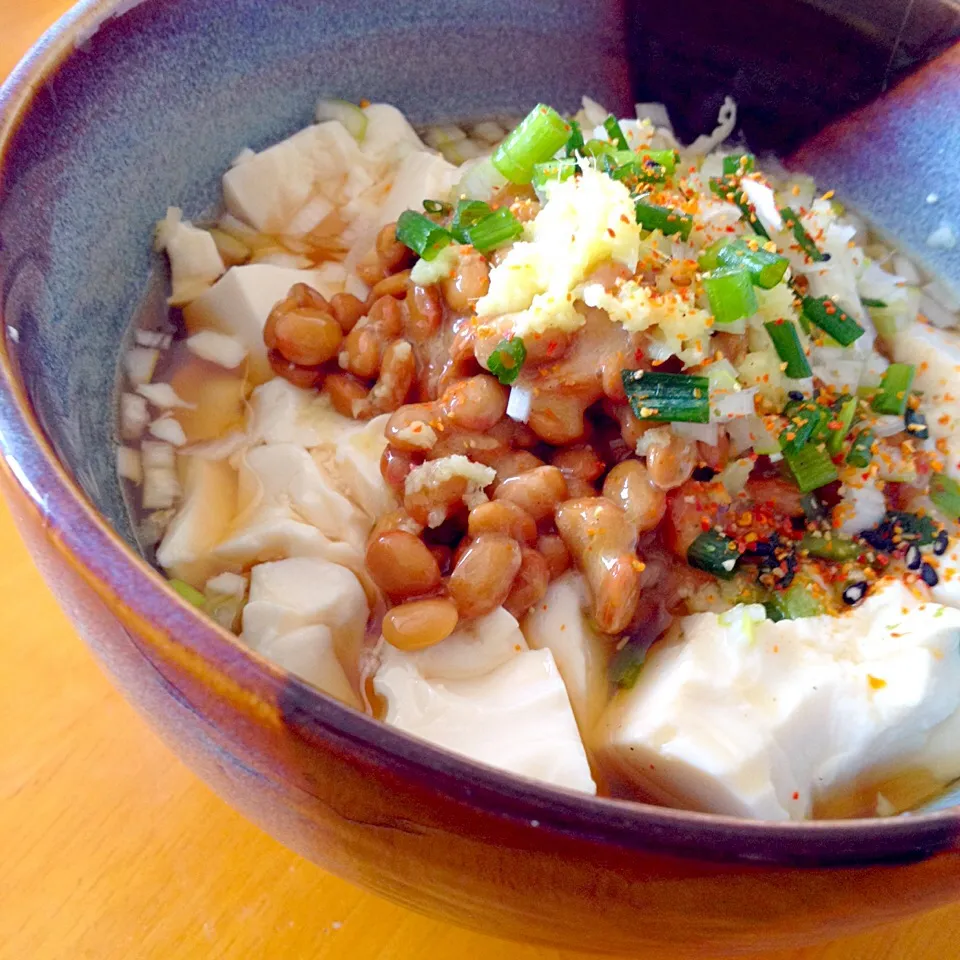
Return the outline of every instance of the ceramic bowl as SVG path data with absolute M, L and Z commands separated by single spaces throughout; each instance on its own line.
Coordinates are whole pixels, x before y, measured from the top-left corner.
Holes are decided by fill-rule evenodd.
M 584 92 L 621 110 L 637 99 L 667 98 L 682 131 L 705 125 L 725 92 L 742 99 L 745 128 L 769 146 L 788 147 L 840 112 L 865 101 L 956 34 L 955 10 L 932 1 L 913 4 L 918 23 L 893 14 L 904 5 L 879 3 L 870 24 L 800 3 L 745 4 L 735 32 L 694 0 L 649 5 L 567 1 L 451 0 L 439 6 L 408 2 L 374 5 L 333 0 L 105 0 L 81 5 L 46 36 L 3 89 L 0 112 L 0 305 L 5 333 L 0 360 L 0 481 L 39 566 L 105 669 L 169 745 L 222 795 L 285 843 L 322 866 L 395 901 L 494 934 L 575 949 L 632 955 L 661 946 L 671 958 L 775 948 L 838 935 L 945 903 L 960 894 L 960 810 L 954 807 L 891 820 L 800 824 L 750 822 L 585 797 L 498 773 L 423 744 L 334 702 L 258 658 L 180 601 L 135 553 L 113 468 L 111 403 L 123 333 L 148 277 L 150 227 L 173 199 L 194 216 L 216 202 L 219 174 L 243 146 L 262 147 L 307 123 L 318 94 L 396 102 L 418 123 L 519 111 L 541 98 L 569 110 Z M 797 158 L 946 274 L 959 278 L 956 252 L 924 250 L 923 240 L 943 218 L 960 226 L 960 185 L 953 166 L 960 137 L 960 51 L 954 49 L 867 108 L 800 149 Z

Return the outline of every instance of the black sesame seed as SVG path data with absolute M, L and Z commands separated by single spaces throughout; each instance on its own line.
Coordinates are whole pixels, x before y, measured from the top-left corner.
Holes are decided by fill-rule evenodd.
M 920 550 L 914 543 L 908 549 L 905 558 L 908 570 L 915 571 L 920 568 L 922 561 Z
M 937 536 L 933 546 L 934 553 L 939 556 L 943 555 L 947 550 L 949 543 L 949 539 L 946 530 L 941 530 Z
M 920 570 L 920 577 L 928 586 L 933 587 L 937 585 L 939 581 L 938 575 L 932 566 L 927 563 L 922 563 Z
M 801 402 L 804 398 L 803 393 L 799 391 L 790 391 L 788 394 L 789 399 L 794 401 Z
M 861 581 L 850 584 L 843 591 L 842 597 L 845 604 L 852 606 L 860 602 L 867 592 L 868 586 L 867 581 Z

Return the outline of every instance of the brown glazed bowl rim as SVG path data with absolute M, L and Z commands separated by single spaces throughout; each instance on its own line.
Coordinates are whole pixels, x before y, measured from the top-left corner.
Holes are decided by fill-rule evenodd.
M 290 678 L 190 606 L 101 517 L 56 456 L 28 400 L 10 357 L 4 327 L 0 357 L 0 467 L 25 495 L 53 546 L 106 604 L 139 631 L 148 649 L 188 670 L 237 706 L 271 724 L 294 723 L 310 731 L 310 739 L 325 740 L 403 778 L 414 780 L 458 802 L 540 832 L 541 841 L 549 832 L 605 847 L 659 853 L 691 860 L 813 867 L 907 862 L 960 846 L 960 807 L 894 818 L 806 822 L 755 821 L 590 796 L 520 778 L 442 750 L 350 708 L 295 678 Z M 4 167 L 10 143 L 36 94 L 75 48 L 75 37 L 90 36 L 98 24 L 134 5 L 128 0 L 85 0 L 59 20 L 33 47 L 0 89 L 0 168 Z M 285 685 L 283 714 L 268 694 Z

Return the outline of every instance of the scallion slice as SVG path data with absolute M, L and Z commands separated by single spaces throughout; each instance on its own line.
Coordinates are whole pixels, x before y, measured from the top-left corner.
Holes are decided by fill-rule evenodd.
M 494 212 L 487 202 L 476 200 L 460 200 L 457 205 L 450 226 L 450 231 L 455 239 L 459 242 L 465 244 L 470 242 L 468 230 Z
M 629 144 L 617 119 L 613 114 L 609 114 L 603 124 L 610 140 L 619 150 L 629 150 Z
M 960 483 L 942 473 L 934 473 L 931 478 L 929 489 L 929 495 L 932 502 L 946 515 L 956 520 L 960 519 Z
M 523 226 L 520 222 L 507 207 L 501 207 L 466 230 L 468 241 L 477 251 L 484 254 L 494 250 L 501 246 L 518 238 L 523 232 Z
M 827 453 L 814 443 L 809 443 L 795 451 L 783 450 L 783 456 L 801 492 L 806 493 L 824 486 L 838 479 L 838 474 L 835 466 Z
M 863 546 L 851 540 L 836 536 L 818 536 L 808 533 L 803 536 L 798 545 L 798 549 L 812 557 L 839 562 L 845 562 L 856 559 L 863 551 Z
M 500 341 L 488 359 L 486 368 L 504 385 L 511 385 L 516 381 L 525 361 L 527 353 L 522 338 L 515 337 Z
M 205 609 L 207 602 L 206 598 L 203 593 L 184 581 L 177 579 L 171 579 L 168 584 L 185 600 L 192 605 L 200 609 Z
M 641 160 L 645 165 L 651 163 L 662 168 L 669 177 L 675 172 L 678 158 L 678 153 L 674 150 L 669 149 L 657 150 L 650 150 L 644 149 L 639 152 L 639 156 Z
M 596 158 L 604 156 L 611 156 L 618 150 L 615 146 L 607 141 L 594 138 L 586 141 L 583 145 L 582 150 L 584 155 Z
M 816 402 L 817 401 L 791 401 L 784 410 L 784 415 L 789 421 L 779 439 L 781 449 L 784 454 L 798 452 L 803 448 L 820 439 L 826 432 L 826 426 L 829 416 L 825 408 Z
M 637 221 L 642 228 L 649 231 L 660 230 L 666 237 L 678 233 L 685 242 L 688 238 L 693 224 L 693 218 L 670 208 L 649 203 L 643 197 L 635 202 L 635 208 Z
M 714 194 L 726 201 L 735 204 L 742 212 L 748 223 L 755 233 L 769 240 L 769 235 L 767 231 L 759 220 L 752 206 L 741 189 L 738 177 L 726 176 L 722 178 L 710 178 L 709 187 Z
M 861 297 L 861 301 L 863 305 L 869 308 L 880 309 L 886 309 L 889 305 L 884 301 L 871 298 Z
M 398 218 L 396 228 L 396 239 L 423 259 L 429 261 L 433 260 L 441 250 L 452 242 L 453 237 L 449 231 L 438 225 L 421 213 L 407 209 Z
M 804 228 L 798 215 L 790 207 L 784 207 L 779 211 L 786 227 L 791 229 L 797 242 L 805 254 L 813 261 L 819 262 L 825 259 L 813 240 Z
M 649 421 L 709 423 L 709 379 L 703 376 L 624 370 L 621 375 L 624 388 L 634 413 L 639 419 Z
M 584 141 L 581 128 L 579 122 L 575 120 L 570 120 L 570 134 L 566 142 L 565 151 L 566 157 L 571 158 L 577 153 L 582 152 Z
M 551 160 L 543 163 L 539 163 L 534 166 L 532 184 L 537 188 L 542 188 L 547 182 L 554 181 L 562 182 L 572 177 L 577 173 L 579 168 L 576 160 L 572 158 L 565 158 L 557 160 Z
M 897 416 L 903 416 L 906 410 L 910 394 L 910 390 L 916 371 L 913 365 L 901 363 L 892 363 L 883 374 L 879 391 L 874 397 L 872 403 L 872 409 L 878 413 Z
M 731 323 L 742 318 L 748 317 L 756 313 L 759 307 L 749 272 L 745 269 L 721 267 L 704 276 L 702 281 L 714 319 L 719 324 Z
M 702 251 L 698 258 L 698 266 L 702 272 L 709 272 L 721 266 L 719 258 L 720 250 L 732 242 L 727 238 L 722 238 L 713 242 Z
M 725 176 L 736 175 L 741 175 L 745 173 L 749 173 L 754 170 L 755 160 L 754 155 L 748 153 L 740 155 L 731 155 L 723 158 L 723 173 Z
M 855 420 L 858 407 L 858 400 L 854 397 L 847 397 L 834 404 L 834 416 L 828 425 L 829 430 L 826 443 L 828 452 L 832 455 L 838 454 L 842 450 L 843 444 Z M 835 423 L 840 425 L 834 429 L 830 429 L 830 423 Z
M 766 250 L 761 247 L 755 250 L 743 240 L 737 240 L 719 247 L 716 254 L 719 264 L 728 267 L 746 269 L 749 273 L 753 284 L 764 289 L 771 289 L 781 282 L 789 265 L 788 259 L 780 254 Z
M 857 434 L 846 457 L 846 462 L 861 469 L 870 466 L 873 454 L 873 446 L 876 440 L 875 436 L 871 430 L 867 429 Z
M 511 182 L 519 184 L 529 183 L 532 177 L 534 165 L 549 160 L 570 139 L 571 127 L 553 108 L 539 103 L 501 143 L 493 155 L 492 161 L 495 168 Z
M 452 212 L 452 205 L 442 201 L 431 199 L 425 199 L 423 202 L 423 207 L 426 212 L 432 214 L 447 215 Z
M 781 361 L 786 364 L 785 373 L 788 378 L 795 379 L 803 379 L 812 376 L 812 371 L 799 339 L 795 323 L 789 320 L 780 319 L 766 322 L 764 326 L 770 336 L 777 354 Z
M 822 615 L 826 612 L 823 604 L 818 598 L 809 580 L 797 578 L 788 588 L 781 592 L 775 592 L 774 597 L 771 604 L 782 619 L 793 620 Z
M 628 641 L 614 656 L 610 663 L 609 672 L 610 680 L 620 688 L 629 689 L 635 685 L 640 675 L 647 656 L 647 645 L 636 641 Z
M 736 567 L 741 555 L 732 539 L 714 530 L 710 530 L 700 534 L 688 548 L 687 561 L 690 566 L 704 571 L 724 580 L 731 580 L 735 575 Z
M 802 309 L 809 322 L 821 329 L 842 346 L 848 346 L 857 340 L 866 331 L 861 326 L 835 303 L 827 297 L 816 298 L 805 295 L 802 299 Z

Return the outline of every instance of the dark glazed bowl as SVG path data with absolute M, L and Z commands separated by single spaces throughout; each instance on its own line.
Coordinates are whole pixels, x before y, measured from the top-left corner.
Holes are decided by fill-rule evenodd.
M 84 4 L 48 34 L 3 90 L 0 120 L 0 299 L 6 337 L 0 361 L 0 479 L 38 564 L 103 665 L 165 740 L 226 798 L 287 844 L 323 866 L 401 903 L 492 933 L 570 948 L 632 955 L 660 946 L 672 957 L 741 953 L 825 939 L 945 903 L 960 894 L 960 809 L 889 820 L 796 825 L 748 822 L 596 799 L 555 790 L 474 765 L 373 722 L 279 672 L 185 606 L 133 551 L 112 465 L 111 399 L 121 338 L 148 274 L 150 226 L 171 201 L 195 215 L 215 202 L 219 174 L 243 145 L 261 147 L 308 122 L 317 94 L 395 101 L 418 122 L 518 111 L 540 98 L 571 109 L 584 91 L 616 108 L 669 92 L 683 130 L 714 109 L 700 98 L 735 91 L 746 105 L 745 125 L 776 147 L 791 144 L 956 36 L 956 15 L 934 1 L 909 4 L 924 21 L 880 16 L 899 7 L 877 3 L 876 19 L 864 24 L 800 3 L 767 4 L 754 29 L 767 32 L 761 58 L 726 34 L 714 45 L 684 27 L 713 15 L 692 1 L 675 3 L 658 22 L 645 6 L 559 0 L 451 0 L 441 8 L 405 2 L 377 6 L 333 0 L 105 0 Z M 937 221 L 960 216 L 954 161 L 960 130 L 960 51 L 953 49 L 876 105 L 823 135 L 799 154 L 883 226 L 918 248 Z M 819 30 L 824 57 L 795 63 L 789 54 L 806 28 Z M 937 267 L 958 279 L 957 255 L 942 252 Z M 775 7 L 790 29 L 769 33 Z M 942 198 L 935 208 L 922 201 L 933 190 Z

